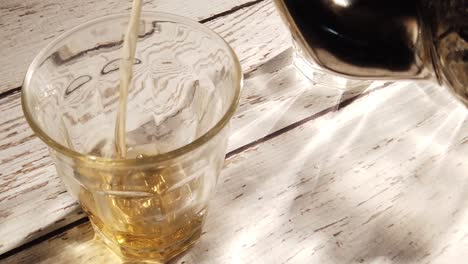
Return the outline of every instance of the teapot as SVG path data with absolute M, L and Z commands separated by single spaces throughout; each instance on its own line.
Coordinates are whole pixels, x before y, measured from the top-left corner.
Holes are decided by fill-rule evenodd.
M 362 79 L 379 80 L 423 79 L 435 81 L 446 87 L 463 103 L 468 107 L 468 5 L 466 0 L 299 0 L 275 0 L 277 7 L 290 30 L 296 43 L 300 48 L 307 60 L 325 70 L 344 77 Z

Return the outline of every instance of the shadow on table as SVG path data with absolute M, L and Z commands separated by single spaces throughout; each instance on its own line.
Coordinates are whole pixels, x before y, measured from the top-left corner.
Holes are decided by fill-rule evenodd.
M 301 254 L 325 263 L 419 263 L 443 254 L 448 245 L 443 239 L 458 232 L 456 227 L 467 208 L 468 188 L 466 156 L 468 152 L 468 128 L 466 110 L 445 93 L 425 84 L 417 85 L 401 84 L 387 88 L 378 95 L 369 95 L 364 103 L 349 106 L 328 119 L 324 118 L 320 123 L 324 133 L 310 133 L 310 139 L 296 157 L 288 157 L 289 161 L 297 159 L 303 164 L 313 164 L 318 170 L 297 175 L 297 196 L 291 204 L 290 213 L 294 227 L 301 235 L 289 238 L 295 243 L 306 245 Z M 289 263 L 303 263 L 293 257 Z M 310 178 L 314 181 L 304 181 Z
M 90 223 L 87 221 L 80 221 L 82 224 L 50 238 L 46 241 L 40 243 L 7 258 L 2 263 L 8 264 L 19 263 L 75 263 L 79 261 L 82 263 L 96 263 L 92 260 L 98 255 L 100 260 L 108 262 L 98 262 L 101 263 L 120 263 L 119 259 L 109 250 L 105 246 L 102 242 L 95 238 L 95 235 Z

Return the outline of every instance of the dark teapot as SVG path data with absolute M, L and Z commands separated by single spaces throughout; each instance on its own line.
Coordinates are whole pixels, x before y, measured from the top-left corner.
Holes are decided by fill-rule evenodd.
M 328 71 L 347 77 L 363 79 L 395 80 L 400 79 L 431 79 L 447 87 L 463 103 L 468 106 L 468 1 L 463 0 L 296 0 L 275 0 L 278 8 L 290 30 L 295 40 L 308 60 Z

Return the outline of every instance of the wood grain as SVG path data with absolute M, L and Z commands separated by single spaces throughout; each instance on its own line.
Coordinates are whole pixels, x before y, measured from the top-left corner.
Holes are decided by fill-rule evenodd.
M 0 93 L 21 86 L 27 68 L 34 57 L 41 49 L 55 37 L 75 26 L 95 18 L 114 13 L 128 12 L 131 6 L 131 0 L 85 0 L 79 1 L 63 0 L 59 1 L 53 0 L 29 0 L 25 1 L 11 0 L 1 0 L 0 5 L 0 39 L 2 39 L 0 46 L 0 56 L 4 62 L 0 66 Z M 177 0 L 146 0 L 143 7 L 144 11 L 152 11 L 167 12 L 188 17 L 195 20 L 205 20 L 218 15 L 257 1 L 250 0 L 199 0 L 195 1 Z
M 334 111 L 305 123 L 296 128 L 235 155 L 227 160 L 202 238 L 186 255 L 174 262 L 179 264 L 202 263 L 441 263 L 459 263 L 468 256 L 468 211 L 465 205 L 468 198 L 467 162 L 465 158 L 468 153 L 468 133 L 467 110 L 456 102 L 441 88 L 430 85 L 417 85 L 410 83 L 402 83 L 378 90 L 359 99 L 339 111 Z M 118 263 L 118 259 L 93 238 L 89 224 L 83 224 L 6 260 L 1 263 Z
M 229 148 L 233 150 L 251 142 L 261 139 L 272 132 L 276 131 L 307 117 L 335 105 L 342 100 L 355 96 L 358 91 L 343 93 L 337 90 L 314 85 L 297 72 L 291 64 L 291 52 L 289 38 L 270 1 L 266 1 L 238 11 L 230 15 L 209 22 L 208 26 L 215 29 L 231 43 L 241 59 L 243 68 L 250 73 L 243 91 L 240 105 L 232 124 L 233 130 Z M 21 111 L 18 92 L 0 100 L 0 173 L 0 253 L 5 252 L 84 217 L 77 204 L 66 192 L 49 158 L 47 148 L 32 133 L 25 121 Z M 259 32 L 253 36 L 249 32 Z

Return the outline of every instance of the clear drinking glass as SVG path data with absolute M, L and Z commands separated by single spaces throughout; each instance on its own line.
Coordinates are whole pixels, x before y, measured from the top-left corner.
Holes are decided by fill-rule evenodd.
M 224 160 L 228 132 L 227 126 L 237 106 L 242 80 L 242 72 L 236 55 L 223 39 L 199 23 L 169 14 L 144 12 L 141 17 L 140 28 L 132 85 L 129 91 L 126 134 L 128 151 L 126 159 L 117 159 L 114 153 L 114 133 L 119 92 L 119 65 L 123 37 L 129 18 L 128 14 L 112 15 L 88 22 L 63 34 L 39 53 L 28 70 L 23 87 L 22 102 L 25 116 L 35 133 L 48 145 L 52 159 L 69 192 L 77 199 L 88 215 L 96 232 L 108 246 L 123 258 L 130 261 L 165 262 L 188 248 L 199 238 L 210 198 L 213 193 Z

